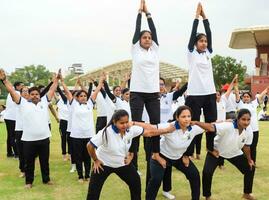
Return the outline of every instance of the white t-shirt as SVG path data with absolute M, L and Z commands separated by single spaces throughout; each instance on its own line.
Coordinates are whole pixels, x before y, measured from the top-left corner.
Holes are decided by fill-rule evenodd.
M 217 104 L 217 121 L 225 121 L 226 119 L 226 108 L 225 110 L 226 106 L 227 98 L 224 96 L 222 96 L 219 103 L 218 101 Z
M 173 100 L 173 96 L 174 92 L 170 92 L 172 93 L 169 93 L 161 95 L 160 102 L 160 122 L 162 123 L 166 123 L 168 120 L 173 119 L 173 113 L 172 108 Z
M 160 153 L 167 157 L 168 158 L 173 160 L 177 160 L 181 158 L 186 151 L 195 136 L 200 134 L 204 132 L 204 130 L 200 128 L 201 127 L 194 125 L 196 126 L 190 126 L 187 131 L 183 133 L 182 128 L 181 130 L 179 126 L 176 126 L 176 130 L 174 132 L 167 134 L 163 134 L 161 139 L 160 142 Z M 170 126 L 170 123 L 163 123 L 158 125 L 158 129 L 167 128 Z M 175 124 L 175 121 L 171 123 Z
M 90 97 L 86 104 L 81 104 L 75 99 L 73 99 L 70 103 L 71 127 L 71 132 L 70 137 L 75 138 L 91 138 L 95 133 L 93 115 L 93 106 L 94 106 L 92 101 Z
M 106 117 L 107 115 L 107 108 L 108 106 L 106 101 L 102 94 L 102 93 L 99 92 L 96 99 L 97 109 L 97 117 Z
M 227 113 L 230 112 L 236 112 L 237 107 L 236 98 L 235 94 L 233 93 L 232 92 L 229 96 L 227 101 L 226 102 L 226 106 L 225 108 Z
M 177 109 L 179 107 L 185 105 L 185 97 L 184 96 L 180 96 L 180 98 L 179 96 L 177 100 L 173 102 L 172 107 L 172 113 L 174 113 Z
M 239 130 L 238 132 L 236 121 L 232 121 L 234 122 L 227 122 L 217 123 L 215 124 L 216 128 L 216 134 L 217 134 L 214 139 L 214 148 L 218 150 L 219 151 L 219 155 L 225 158 L 232 158 L 243 154 L 242 149 L 244 145 L 251 145 L 252 143 L 253 138 L 253 134 L 252 130 L 250 126 L 246 129 L 244 129 L 242 133 L 239 135 Z
M 251 120 L 250 125 L 253 131 L 253 132 L 258 131 L 259 131 L 259 128 L 257 116 L 257 108 L 259 105 L 258 99 L 257 98 L 255 99 L 249 103 L 243 103 L 241 99 L 238 104 L 238 108 L 240 109 L 244 108 L 249 110 L 251 113 Z
M 158 92 L 160 91 L 159 86 L 159 72 L 160 74 L 159 65 L 159 58 L 158 51 L 159 47 L 158 46 L 153 40 L 152 45 L 148 50 L 142 48 L 140 45 L 139 40 L 137 43 L 132 46 L 132 70 L 130 86 L 130 91 L 133 92 L 154 93 Z
M 106 136 L 104 133 L 103 135 L 104 129 L 100 131 L 90 139 L 91 144 L 96 148 L 97 148 L 96 152 L 97 158 L 103 162 L 105 166 L 116 168 L 120 167 L 125 166 L 124 159 L 125 159 L 127 155 L 132 142 L 132 139 L 142 134 L 143 134 L 143 128 L 138 126 L 133 126 L 127 131 L 123 137 L 121 137 L 120 133 L 118 133 L 114 126 L 109 126 L 106 130 Z
M 214 81 L 212 65 L 211 58 L 211 54 L 207 49 L 206 52 L 200 53 L 199 54 L 197 50 L 193 50 L 192 52 L 188 51 L 187 58 L 188 56 L 189 72 L 189 78 L 187 91 L 187 95 L 193 96 L 198 95 L 196 96 L 203 95 L 208 95 L 216 93 L 216 91 Z
M 117 110 L 118 110 L 122 109 L 128 112 L 129 116 L 129 120 L 131 121 L 132 119 L 131 115 L 131 111 L 129 102 L 126 101 L 120 98 L 116 97 L 116 103 L 115 101 L 116 109 Z
M 30 102 L 23 98 L 20 99 L 19 108 L 20 106 L 20 112 L 22 116 L 23 132 L 23 134 L 21 140 L 24 141 L 33 141 L 42 140 L 50 137 L 51 133 L 49 129 L 48 120 L 49 116 L 48 115 L 48 108 L 49 102 L 47 96 L 43 96 L 45 97 L 42 97 L 40 102 L 36 105 L 34 103 Z
M 19 104 L 16 104 L 16 120 L 15 127 L 15 131 L 23 131 L 23 124 L 22 119 L 23 121 L 22 116 L 20 106 Z M 23 98 L 22 96 L 21 98 Z
M 6 109 L 4 117 L 4 119 L 8 120 L 12 120 L 15 121 L 16 119 L 16 108 L 17 110 L 16 104 L 12 99 L 12 98 L 10 94 L 8 94 L 6 102 Z M 15 92 L 20 95 L 20 92 L 18 91 Z
M 60 120 L 64 120 L 68 121 L 69 117 L 69 115 L 68 102 L 65 104 L 63 100 L 61 99 L 57 102 L 58 110 L 58 115 Z

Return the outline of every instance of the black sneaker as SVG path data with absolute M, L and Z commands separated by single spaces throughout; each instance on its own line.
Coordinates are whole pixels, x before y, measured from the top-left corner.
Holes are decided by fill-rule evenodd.
M 14 154 L 7 154 L 8 159 L 9 158 L 14 157 Z

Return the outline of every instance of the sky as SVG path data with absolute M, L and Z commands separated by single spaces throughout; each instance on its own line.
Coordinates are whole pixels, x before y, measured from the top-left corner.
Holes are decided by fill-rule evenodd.
M 66 68 L 75 63 L 82 63 L 86 72 L 97 68 L 125 60 L 131 59 L 130 48 L 135 26 L 135 22 L 140 0 L 16 0 L 0 0 L 0 67 L 9 72 L 14 71 L 15 68 L 33 64 L 43 64 L 51 71 L 55 71 L 59 68 Z M 269 0 L 201 0 L 210 23 L 213 39 L 213 46 L 214 54 L 219 54 L 223 56 L 230 56 L 242 61 L 247 66 L 250 74 L 254 69 L 255 49 L 243 50 L 235 50 L 228 47 L 232 31 L 237 28 L 243 28 L 260 25 L 269 25 Z M 152 15 L 157 31 L 160 47 L 160 61 L 167 62 L 178 66 L 187 69 L 187 46 L 198 0 L 146 0 L 148 8 Z M 149 29 L 144 16 L 142 29 Z M 202 23 L 199 24 L 199 32 L 204 32 Z

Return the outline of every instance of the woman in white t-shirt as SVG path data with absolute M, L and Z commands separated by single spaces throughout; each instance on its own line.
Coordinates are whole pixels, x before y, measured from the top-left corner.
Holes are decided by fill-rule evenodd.
M 155 124 L 160 123 L 160 103 L 159 94 L 160 90 L 159 85 L 159 75 L 160 71 L 159 62 L 159 45 L 157 37 L 156 29 L 152 19 L 151 15 L 148 11 L 145 1 L 141 0 L 141 2 L 136 21 L 136 27 L 132 42 L 131 55 L 132 53 L 132 68 L 130 86 L 130 105 L 132 117 L 132 120 L 137 121 L 142 121 L 142 116 L 144 105 L 150 118 L 150 123 Z M 160 162 L 164 162 L 162 158 L 158 155 L 159 153 L 159 136 L 150 138 L 152 144 L 152 151 L 154 158 Z M 141 25 L 142 13 L 145 13 L 150 31 L 146 30 L 141 31 Z M 134 139 L 131 150 L 135 153 L 138 152 L 139 144 L 139 137 Z
M 189 74 L 187 94 L 185 105 L 189 106 L 193 112 L 192 120 L 200 121 L 201 109 L 203 109 L 204 116 L 206 122 L 215 122 L 217 119 L 216 92 L 214 81 L 212 64 L 211 59 L 211 55 L 213 51 L 212 46 L 212 39 L 211 32 L 208 19 L 205 14 L 201 3 L 199 3 L 196 12 L 196 17 L 193 24 L 190 40 L 188 46 L 188 52 L 187 54 L 189 66 Z M 214 151 L 213 146 L 214 134 L 206 133 L 206 148 L 210 151 Z M 206 34 L 202 33 L 197 33 L 200 15 L 203 19 L 203 22 Z M 189 156 L 193 156 L 194 150 L 193 144 L 188 151 Z
M 252 158 L 256 163 L 256 150 L 258 142 L 259 134 L 259 125 L 257 115 L 257 108 L 262 102 L 263 97 L 265 96 L 268 91 L 269 87 L 267 87 L 262 93 L 257 95 L 253 101 L 252 98 L 252 94 L 249 92 L 244 92 L 242 95 L 242 101 L 240 98 L 238 90 L 236 91 L 236 95 L 237 107 L 240 109 L 244 108 L 249 110 L 251 113 L 251 121 L 250 125 L 252 129 L 253 133 L 253 141 L 251 145 L 251 154 Z
M 195 124 L 208 131 L 216 131 L 216 136 L 214 140 L 214 147 L 219 153 L 219 157 L 214 157 L 211 153 L 207 153 L 204 165 L 202 181 L 203 181 L 203 195 L 207 200 L 211 200 L 211 188 L 213 175 L 216 168 L 223 159 L 227 160 L 237 168 L 244 176 L 244 183 L 243 198 L 245 199 L 252 200 L 256 199 L 251 195 L 252 192 L 254 171 L 255 165 L 252 157 L 250 151 L 250 145 L 252 144 L 253 134 L 250 125 L 251 118 L 251 114 L 249 110 L 245 109 L 241 109 L 238 113 L 237 119 L 231 122 L 223 122 L 212 124 L 208 123 L 196 122 L 198 121 L 192 123 Z
M 200 194 L 200 178 L 198 170 L 192 161 L 189 160 L 184 154 L 191 143 L 195 136 L 201 134 L 204 130 L 197 126 L 191 126 L 191 109 L 187 106 L 180 106 L 176 111 L 174 115 L 176 121 L 169 123 L 162 123 L 157 125 L 160 130 L 168 127 L 172 125 L 176 128 L 168 134 L 163 134 L 160 143 L 160 155 L 165 161 L 165 163 L 161 165 L 160 163 L 155 160 L 151 159 L 150 162 L 150 170 L 151 176 L 147 187 L 146 196 L 146 200 L 155 200 L 160 186 L 163 179 L 166 174 L 166 167 L 174 166 L 178 170 L 184 173 L 186 177 L 189 181 L 191 189 L 191 195 L 193 200 L 199 200 Z M 147 124 L 143 124 L 136 122 L 137 125 L 141 125 L 145 128 L 152 125 Z
M 129 122 L 129 113 L 125 110 L 118 110 L 113 114 L 112 118 L 106 127 L 91 138 L 87 146 L 90 155 L 94 161 L 93 169 L 90 180 L 88 193 L 87 200 L 97 200 L 99 199 L 103 184 L 111 173 L 115 173 L 117 175 L 129 186 L 130 194 L 130 199 L 135 200 L 141 200 L 141 181 L 136 169 L 131 161 L 134 155 L 128 151 L 130 147 L 133 139 L 134 138 L 140 135 L 147 137 L 149 137 L 167 133 L 175 128 L 172 126 L 162 129 L 157 129 L 156 126 L 148 129 L 144 129 L 140 126 L 136 126 L 135 122 Z
M 23 147 L 25 162 L 25 170 L 26 188 L 31 188 L 34 180 L 34 172 L 35 160 L 36 156 L 39 156 L 43 184 L 51 184 L 50 180 L 49 171 L 49 138 L 51 135 L 48 123 L 49 116 L 48 115 L 48 106 L 50 101 L 53 97 L 58 84 L 58 80 L 60 76 L 54 79 L 53 83 L 48 92 L 46 96 L 40 98 L 40 93 L 38 87 L 33 87 L 29 89 L 29 99 L 27 100 L 21 97 L 14 89 L 10 83 L 6 78 L 5 72 L 2 70 L 0 70 L 0 78 L 10 93 L 12 97 L 13 101 L 19 105 L 20 112 L 22 116 L 23 132 L 21 140 L 23 141 Z
M 90 175 L 91 159 L 87 152 L 86 146 L 89 141 L 95 134 L 93 115 L 93 110 L 94 102 L 96 99 L 97 95 L 101 88 L 105 77 L 102 76 L 99 81 L 98 87 L 97 87 L 90 97 L 85 90 L 81 90 L 76 93 L 75 99 L 61 78 L 61 83 L 63 87 L 68 101 L 69 101 L 70 121 L 70 135 L 72 142 L 72 147 L 74 158 L 76 164 L 76 168 L 78 175 L 78 179 L 81 184 L 84 180 L 89 181 Z M 83 168 L 82 166 L 84 162 L 85 173 L 83 177 Z

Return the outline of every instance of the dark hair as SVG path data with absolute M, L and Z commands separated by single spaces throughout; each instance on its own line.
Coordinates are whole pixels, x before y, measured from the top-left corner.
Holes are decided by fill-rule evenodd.
M 206 37 L 207 38 L 206 34 L 202 33 L 197 33 L 195 40 L 195 44 L 197 44 L 197 43 L 202 37 Z
M 32 87 L 28 90 L 29 92 L 29 94 L 34 91 L 37 91 L 40 95 L 40 89 L 38 87 L 34 86 Z
M 165 85 L 165 79 L 161 77 L 160 76 L 160 81 L 161 79 L 164 83 Z
M 147 30 L 144 30 L 140 32 L 139 38 L 140 40 L 145 33 L 149 33 L 151 35 L 153 34 L 151 32 Z
M 190 107 L 183 105 L 185 106 L 181 106 L 177 108 L 177 109 L 173 114 L 173 120 L 169 120 L 168 122 L 176 121 L 176 118 L 185 110 L 189 110 L 192 116 L 192 111 Z
M 249 114 L 251 118 L 251 112 L 247 109 L 240 109 L 238 112 L 237 116 L 237 120 L 239 120 L 243 115 L 248 114 Z
M 106 143 L 108 141 L 107 138 L 107 131 L 106 131 L 109 126 L 113 125 L 113 123 L 118 121 L 123 117 L 128 116 L 129 118 L 129 115 L 127 111 L 122 109 L 118 110 L 115 112 L 114 113 L 111 118 L 111 119 L 104 129 L 103 132 L 103 137 L 104 135 L 106 139 Z
M 246 94 L 250 96 L 251 99 L 252 97 L 252 96 L 251 92 L 243 92 L 242 95 L 242 97 Z
M 76 97 L 78 97 L 83 93 L 85 93 L 87 97 L 88 93 L 84 90 L 79 90 L 78 92 L 77 90 Z
M 15 88 L 21 85 L 22 84 L 24 83 L 20 81 L 18 81 L 13 84 L 14 88 Z
M 36 87 L 40 90 L 46 87 L 43 85 L 39 85 Z
M 124 93 L 129 92 L 129 88 L 125 88 L 122 90 L 122 94 L 126 94 Z
M 122 88 L 118 85 L 117 85 L 113 87 L 113 92 L 117 89 L 115 88 L 119 88 L 117 87 Z
M 76 90 L 74 90 L 71 92 L 72 96 L 75 96 L 78 91 Z
M 22 93 L 23 89 L 26 88 L 27 88 L 28 92 L 29 90 L 30 89 L 26 86 L 24 86 L 20 89 L 20 93 Z

